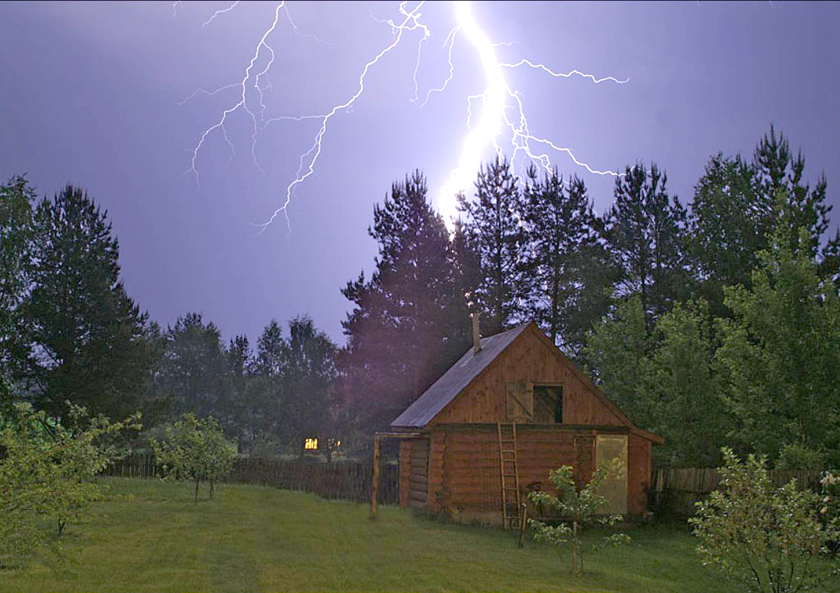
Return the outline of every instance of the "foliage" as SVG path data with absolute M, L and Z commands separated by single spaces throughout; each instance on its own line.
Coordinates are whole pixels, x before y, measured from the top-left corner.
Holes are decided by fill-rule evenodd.
M 572 524 L 571 529 L 565 521 L 552 526 L 540 521 L 530 520 L 529 524 L 535 531 L 534 540 L 557 545 L 571 541 L 572 545 L 571 571 L 578 575 L 583 575 L 583 548 L 581 542 L 583 528 L 588 525 L 599 524 L 612 526 L 622 518 L 618 515 L 606 516 L 598 516 L 609 504 L 606 498 L 598 494 L 598 490 L 613 469 L 604 463 L 594 473 L 589 483 L 579 489 L 575 483 L 574 470 L 571 466 L 563 466 L 549 473 L 549 481 L 557 488 L 558 495 L 554 496 L 546 491 L 538 491 L 528 494 L 532 503 L 555 510 L 561 516 L 570 520 Z M 629 535 L 621 533 L 614 533 L 607 537 L 603 543 L 618 545 L 630 541 Z
M 428 189 L 425 178 L 418 170 L 400 182 L 394 183 L 383 204 L 374 206 L 374 221 L 369 233 L 379 246 L 374 271 L 368 280 L 363 273 L 342 290 L 342 294 L 353 303 L 353 309 L 342 323 L 348 346 L 339 358 L 342 377 L 341 391 L 374 430 L 389 422 L 431 384 L 468 346 L 468 321 L 456 253 L 443 220 L 433 209 L 427 198 Z
M 798 489 L 795 480 L 779 488 L 773 488 L 765 464 L 767 458 L 750 455 L 743 462 L 729 449 L 723 449 L 724 465 L 720 470 L 722 488 L 711 493 L 706 500 L 697 503 L 697 516 L 689 520 L 701 542 L 697 549 L 705 564 L 751 591 L 779 593 L 805 590 L 819 583 L 821 575 L 814 568 L 815 560 L 821 552 L 829 534 L 817 519 L 819 496 L 812 492 Z
M 706 301 L 690 302 L 683 304 L 678 303 L 658 320 L 654 332 L 652 352 L 642 368 L 647 372 L 640 390 L 651 411 L 649 428 L 666 437 L 668 443 L 656 452 L 660 460 L 672 466 L 695 467 L 713 467 L 720 462 L 720 447 L 726 443 L 733 424 L 726 407 L 720 396 L 720 378 L 713 365 L 718 340 Z
M 622 273 L 619 284 L 623 295 L 638 294 L 645 317 L 647 327 L 649 331 L 656 320 L 684 290 L 687 279 L 684 272 L 686 211 L 676 197 L 670 197 L 666 189 L 667 177 L 654 163 L 649 169 L 638 163 L 616 179 L 614 204 L 604 215 L 604 235 L 609 253 L 614 257 L 616 266 Z
M 486 335 L 492 335 L 505 330 L 523 317 L 522 299 L 527 295 L 526 270 L 523 264 L 525 237 L 521 223 L 523 216 L 523 199 L 508 160 L 497 156 L 493 162 L 481 167 L 476 184 L 476 201 L 468 201 L 464 195 L 459 196 L 459 210 L 465 213 L 467 217 L 463 227 L 467 243 L 478 257 L 478 282 L 471 294 L 477 303 Z
M 38 387 L 37 406 L 56 417 L 66 417 L 65 400 L 111 417 L 124 417 L 137 409 L 148 382 L 151 357 L 143 326 L 146 317 L 128 296 L 119 278 L 118 243 L 112 236 L 107 214 L 99 209 L 83 190 L 69 185 L 52 200 L 43 200 L 35 211 L 35 232 L 31 256 L 31 290 L 22 306 L 29 341 L 26 379 Z
M 652 348 L 651 339 L 645 327 L 645 317 L 641 299 L 637 296 L 632 296 L 618 304 L 612 317 L 607 317 L 600 322 L 587 337 L 587 343 L 584 353 L 588 361 L 594 368 L 597 382 L 611 400 L 636 424 L 643 427 L 653 427 L 655 409 L 645 398 L 642 390 L 648 379 L 648 356 Z
M 726 403 L 739 422 L 737 435 L 757 451 L 775 460 L 785 444 L 796 443 L 813 450 L 831 452 L 826 461 L 835 466 L 840 460 L 840 436 L 836 428 L 840 413 L 840 299 L 833 284 L 819 278 L 814 261 L 806 249 L 792 249 L 787 243 L 786 230 L 780 225 L 772 237 L 771 248 L 759 254 L 760 268 L 753 272 L 751 289 L 736 287 L 726 288 L 726 304 L 733 312 L 733 319 L 720 321 L 718 328 L 723 343 L 715 356 L 727 384 Z M 801 236 L 803 244 L 808 241 L 805 231 Z
M 580 354 L 585 334 L 591 327 L 592 323 L 605 313 L 609 304 L 607 289 L 611 284 L 611 270 L 602 247 L 598 242 L 598 220 L 594 215 L 584 182 L 576 176 L 567 181 L 555 170 L 538 179 L 536 169 L 532 167 L 529 171 L 523 193 L 523 219 L 525 238 L 527 244 L 522 265 L 525 271 L 522 281 L 526 291 L 526 314 L 544 329 L 553 343 L 560 345 L 566 353 L 575 357 Z
M 74 427 L 69 429 L 52 420 L 43 412 L 33 412 L 28 406 L 18 405 L 6 413 L 0 422 L 0 498 L 0 554 L 22 556 L 48 541 L 41 522 L 44 517 L 52 517 L 58 523 L 58 535 L 62 534 L 68 522 L 77 523 L 89 519 L 91 503 L 101 499 L 103 487 L 94 481 L 95 476 L 122 454 L 116 439 L 124 430 L 139 429 L 139 413 L 121 422 L 112 422 L 103 416 L 89 417 L 85 409 L 67 404 Z
M 8 367 L 15 357 L 14 351 L 21 346 L 21 331 L 20 306 L 25 297 L 28 286 L 29 255 L 33 236 L 33 218 L 32 205 L 35 200 L 35 193 L 24 176 L 14 176 L 0 187 L 0 371 L 5 376 L 8 372 Z
M 201 313 L 189 313 L 178 317 L 174 326 L 169 327 L 163 337 L 165 341 L 162 357 L 155 381 L 160 394 L 171 394 L 175 404 L 175 412 L 181 414 L 189 412 L 202 416 L 217 412 L 220 395 L 224 385 L 225 363 L 224 350 L 219 329 L 211 322 L 205 323 Z
M 214 496 L 214 484 L 231 470 L 236 454 L 222 433 L 216 420 L 212 417 L 200 419 L 193 413 L 186 413 L 181 418 L 165 429 L 166 436 L 164 440 L 152 439 L 151 443 L 158 463 L 162 465 L 166 476 L 179 480 L 193 480 L 195 484 L 194 502 L 198 503 L 199 486 L 201 481 L 208 481 L 210 485 L 210 497 Z

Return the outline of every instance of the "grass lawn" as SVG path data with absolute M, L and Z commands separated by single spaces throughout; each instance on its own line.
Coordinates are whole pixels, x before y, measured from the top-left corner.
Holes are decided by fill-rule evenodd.
M 0 592 L 49 592 L 316 591 L 473 591 L 706 592 L 730 589 L 700 565 L 694 549 L 696 543 L 685 528 L 643 527 L 632 531 L 633 543 L 621 548 L 610 548 L 585 556 L 587 573 L 582 579 L 569 575 L 569 551 L 529 542 L 520 550 L 511 534 L 495 529 L 445 524 L 395 507 L 381 507 L 377 521 L 369 520 L 367 505 L 323 500 L 315 496 L 256 486 L 221 485 L 214 500 L 203 500 L 193 505 L 191 485 L 112 478 L 108 500 L 95 506 L 96 518 L 89 524 L 68 526 L 63 563 L 46 552 L 19 568 L 0 571 Z

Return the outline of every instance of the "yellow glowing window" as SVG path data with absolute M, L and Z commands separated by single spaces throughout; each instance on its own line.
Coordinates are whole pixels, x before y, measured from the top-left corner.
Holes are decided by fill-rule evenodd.
M 318 448 L 318 439 L 316 438 L 306 438 L 305 441 L 305 450 L 317 450 Z

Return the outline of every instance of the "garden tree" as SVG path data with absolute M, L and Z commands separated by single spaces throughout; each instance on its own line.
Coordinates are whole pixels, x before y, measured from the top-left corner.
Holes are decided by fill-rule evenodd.
M 214 494 L 214 483 L 231 471 L 236 455 L 234 449 L 226 439 L 217 422 L 212 416 L 199 419 L 194 413 L 186 413 L 177 421 L 166 427 L 164 440 L 153 438 L 151 442 L 158 463 L 163 466 L 166 477 L 182 480 L 191 480 L 195 482 L 194 503 L 198 502 L 200 481 L 209 481 L 211 499 Z
M 718 322 L 722 343 L 716 356 L 720 371 L 727 381 L 726 403 L 738 422 L 737 435 L 757 451 L 776 460 L 786 446 L 797 445 L 818 453 L 831 467 L 840 463 L 840 435 L 837 430 L 840 412 L 840 299 L 831 280 L 820 280 L 808 244 L 812 238 L 806 230 L 801 230 L 799 247 L 791 246 L 786 226 L 779 224 L 772 235 L 769 248 L 759 254 L 759 268 L 753 272 L 751 290 L 740 286 L 726 288 L 726 305 L 733 311 L 733 318 Z
M 22 556 L 48 541 L 42 524 L 45 518 L 57 519 L 59 536 L 68 521 L 79 522 L 88 518 L 91 504 L 101 498 L 104 486 L 94 481 L 95 476 L 120 456 L 119 438 L 122 431 L 140 428 L 138 413 L 121 422 L 112 422 L 104 416 L 89 417 L 84 409 L 68 404 L 68 410 L 74 428 L 67 428 L 52 419 L 43 411 L 33 411 L 28 404 L 18 404 L 12 407 L 7 406 L 0 418 L 0 549 L 0 568 L 9 555 Z
M 713 315 L 724 316 L 729 314 L 723 304 L 723 287 L 740 284 L 749 287 L 752 271 L 758 264 L 757 253 L 767 246 L 767 235 L 772 230 L 774 215 L 773 198 L 760 190 L 756 168 L 739 157 L 727 158 L 720 153 L 711 158 L 695 188 L 694 199 L 689 216 L 688 244 L 695 276 L 699 282 L 700 293 L 710 303 Z
M 14 176 L 0 187 L 0 376 L 8 376 L 11 371 L 10 366 L 13 361 L 22 357 L 18 351 L 25 339 L 25 328 L 21 323 L 20 307 L 29 287 L 28 276 L 28 265 L 30 261 L 34 231 L 32 204 L 36 201 L 35 193 L 24 176 Z
M 31 272 L 32 289 L 22 307 L 30 341 L 27 361 L 27 374 L 40 388 L 36 401 L 38 407 L 60 417 L 66 411 L 65 400 L 88 408 L 93 412 L 121 418 L 137 409 L 148 382 L 151 353 L 144 335 L 145 316 L 127 295 L 119 276 L 117 239 L 113 238 L 107 217 L 81 189 L 69 185 L 52 200 L 43 200 L 36 209 Z
M 491 335 L 503 331 L 523 318 L 522 301 L 528 291 L 523 282 L 526 273 L 521 263 L 525 252 L 525 239 L 522 224 L 524 206 L 522 196 L 508 160 L 497 156 L 493 162 L 481 167 L 476 184 L 476 201 L 468 201 L 463 195 L 459 196 L 459 210 L 467 214 L 463 229 L 467 238 L 467 242 L 479 258 L 479 278 L 473 297 L 481 313 L 483 335 Z
M 556 169 L 538 179 L 536 167 L 528 170 L 523 196 L 524 238 L 528 247 L 523 260 L 524 275 L 521 283 L 526 287 L 526 311 L 529 318 L 535 321 L 546 331 L 552 342 L 563 347 L 566 352 L 576 356 L 582 348 L 584 336 L 593 322 L 606 313 L 608 301 L 604 298 L 591 298 L 596 295 L 603 296 L 607 285 L 597 282 L 597 276 L 588 272 L 594 256 L 598 254 L 596 221 L 584 182 L 575 176 L 566 183 Z M 593 305 L 598 302 L 604 307 L 598 311 Z
M 579 576 L 584 572 L 583 558 L 582 533 L 585 526 L 595 524 L 612 526 L 621 519 L 620 515 L 604 516 L 599 514 L 608 507 L 609 503 L 606 497 L 599 494 L 598 490 L 611 473 L 619 468 L 603 463 L 593 474 L 589 483 L 580 488 L 576 484 L 574 467 L 564 466 L 549 472 L 549 480 L 557 490 L 557 497 L 543 490 L 532 492 L 528 495 L 531 502 L 536 505 L 553 510 L 559 516 L 571 521 L 572 527 L 566 522 L 559 522 L 553 525 L 534 520 L 529 520 L 529 525 L 534 531 L 534 540 L 557 545 L 571 541 L 572 545 L 571 572 Z M 601 544 L 619 545 L 630 541 L 630 536 L 622 533 L 615 533 L 606 537 Z
M 362 274 L 343 289 L 342 294 L 355 305 L 342 324 L 349 343 L 341 357 L 342 391 L 371 427 L 383 427 L 432 383 L 468 346 L 468 318 L 458 325 L 451 324 L 452 307 L 463 307 L 464 294 L 460 294 L 459 270 L 444 222 L 428 203 L 426 179 L 418 170 L 401 182 L 394 183 L 383 205 L 374 206 L 374 223 L 368 232 L 379 244 L 376 268 L 369 280 Z
M 653 163 L 649 171 L 643 164 L 626 168 L 626 175 L 616 178 L 614 203 L 603 217 L 606 248 L 615 260 L 615 264 L 622 273 L 618 284 L 622 295 L 638 294 L 645 316 L 647 329 L 651 330 L 655 321 L 685 289 L 688 279 L 685 269 L 684 231 L 687 213 L 677 198 L 670 198 L 666 188 L 667 176 Z
M 652 338 L 646 329 L 644 311 L 638 294 L 618 303 L 614 312 L 599 323 L 587 337 L 587 344 L 584 350 L 584 355 L 589 363 L 596 382 L 609 398 L 639 426 L 649 428 L 653 426 L 655 418 L 655 410 L 644 389 L 649 377 L 649 355 L 652 348 Z
M 166 345 L 159 375 L 159 388 L 172 396 L 176 413 L 192 412 L 199 415 L 215 413 L 223 389 L 226 363 L 224 350 L 219 330 L 212 322 L 204 323 L 201 313 L 190 313 L 177 319 L 174 327 L 169 327 L 165 335 Z
M 702 301 L 697 303 L 675 304 L 673 309 L 661 317 L 655 327 L 653 339 L 654 346 L 644 367 L 647 375 L 641 388 L 641 396 L 649 403 L 651 412 L 649 428 L 667 438 L 667 444 L 656 452 L 660 460 L 675 467 L 714 467 L 720 463 L 720 449 L 727 441 L 727 434 L 733 427 L 729 413 L 720 396 L 720 378 L 714 367 L 714 357 L 717 345 L 713 321 L 707 304 Z
M 804 591 L 827 581 L 816 559 L 832 534 L 817 518 L 821 500 L 816 493 L 798 488 L 795 480 L 779 488 L 773 488 L 766 466 L 766 458 L 750 455 L 743 463 L 730 449 L 723 449 L 724 466 L 720 468 L 721 488 L 711 493 L 707 499 L 697 503 L 697 515 L 689 520 L 701 542 L 698 551 L 703 559 L 703 563 L 750 591 L 772 593 Z

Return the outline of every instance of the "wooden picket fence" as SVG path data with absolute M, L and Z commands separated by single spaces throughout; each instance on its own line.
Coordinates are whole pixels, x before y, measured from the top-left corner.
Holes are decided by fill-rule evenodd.
M 654 512 L 686 516 L 694 514 L 696 503 L 718 488 L 720 478 L 717 468 L 682 468 L 676 469 L 654 468 L 649 496 L 649 503 Z M 769 470 L 770 477 L 775 486 L 782 486 L 795 477 L 800 488 L 818 490 L 822 471 Z
M 232 470 L 222 482 L 265 485 L 284 489 L 316 493 L 324 498 L 349 500 L 362 502 L 370 500 L 372 473 L 372 465 L 358 462 L 345 462 L 323 463 L 251 457 L 242 457 L 235 460 Z M 132 455 L 117 461 L 104 471 L 102 475 L 147 479 L 155 478 L 161 474 L 153 455 L 149 454 Z M 382 463 L 378 497 L 379 504 L 397 504 L 399 500 L 399 471 L 397 465 Z

